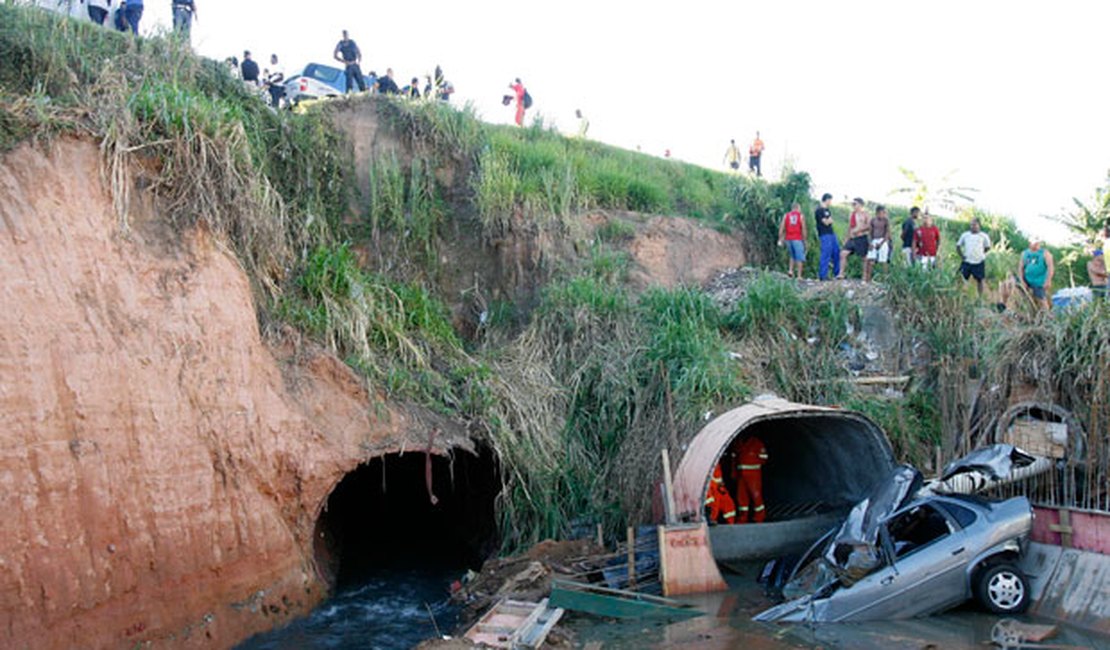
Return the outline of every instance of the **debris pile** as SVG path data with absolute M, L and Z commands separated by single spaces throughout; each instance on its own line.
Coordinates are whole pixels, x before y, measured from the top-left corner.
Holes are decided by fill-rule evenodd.
M 452 601 L 464 606 L 460 618 L 461 627 L 468 627 L 488 609 L 504 598 L 526 601 L 538 601 L 550 595 L 552 579 L 568 578 L 581 574 L 591 557 L 603 553 L 594 540 L 555 541 L 546 540 L 537 544 L 523 554 L 511 557 L 487 560 L 478 573 L 470 573 L 453 587 Z
M 705 285 L 704 290 L 722 310 L 729 310 L 747 294 L 748 287 L 762 275 L 772 275 L 780 278 L 784 281 L 796 282 L 799 290 L 803 295 L 810 296 L 823 292 L 844 292 L 848 298 L 863 304 L 882 302 L 886 294 L 884 286 L 877 282 L 865 283 L 860 280 L 848 279 L 823 282 L 815 279 L 792 280 L 785 274 L 775 271 L 768 271 L 753 267 L 743 267 L 725 271 L 719 274 Z

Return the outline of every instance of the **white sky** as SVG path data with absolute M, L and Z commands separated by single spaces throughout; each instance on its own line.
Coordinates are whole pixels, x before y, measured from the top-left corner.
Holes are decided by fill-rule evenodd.
M 394 68 L 399 85 L 440 65 L 457 89 L 455 102 L 473 101 L 486 121 L 510 122 L 513 112 L 499 103 L 511 78 L 521 76 L 536 102 L 534 109 L 570 132 L 575 129 L 573 110 L 580 106 L 591 122 L 591 138 L 660 155 L 668 147 L 677 158 L 719 169 L 730 137 L 745 149 L 758 128 L 765 142 L 764 173 L 775 176 L 787 157 L 814 177 L 814 191 L 886 201 L 890 190 L 901 185 L 900 164 L 934 179 L 956 169 L 955 182 L 980 188 L 979 206 L 1015 217 L 1022 228 L 1060 241 L 1063 228 L 1037 218 L 1069 208 L 1072 195 L 1087 199 L 1110 167 L 1110 122 L 1105 29 L 1110 23 L 1110 3 L 1100 1 L 1033 3 L 990 1 L 852 2 L 642 2 L 564 0 L 558 3 L 412 0 L 393 2 L 197 0 L 199 16 L 192 41 L 200 54 L 221 59 L 249 48 L 261 63 L 275 51 L 291 73 L 310 61 L 328 63 L 341 29 L 347 28 L 364 53 L 363 71 Z M 170 0 L 147 0 L 144 31 L 169 24 Z

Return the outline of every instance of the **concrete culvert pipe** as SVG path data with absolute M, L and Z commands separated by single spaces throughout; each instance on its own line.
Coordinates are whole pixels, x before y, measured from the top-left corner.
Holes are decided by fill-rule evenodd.
M 713 420 L 691 441 L 673 476 L 676 515 L 680 520 L 697 521 L 706 520 L 705 503 L 714 467 L 721 461 L 726 488 L 735 495 L 738 481 L 730 476 L 730 464 L 736 462 L 729 453 L 735 444 L 754 436 L 765 445 L 767 458 L 761 469 L 763 502 L 766 508 L 766 520 L 761 523 L 711 525 L 710 538 L 714 555 L 720 562 L 765 559 L 801 552 L 842 519 L 849 509 L 889 475 L 895 464 L 889 440 L 879 426 L 863 415 L 839 409 L 798 404 L 775 398 L 763 398 L 725 413 Z

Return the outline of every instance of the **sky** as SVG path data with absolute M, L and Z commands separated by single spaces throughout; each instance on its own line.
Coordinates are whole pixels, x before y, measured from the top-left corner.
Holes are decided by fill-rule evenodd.
M 399 85 L 440 65 L 457 90 L 453 103 L 472 102 L 484 120 L 508 124 L 513 111 L 499 103 L 513 77 L 522 77 L 544 119 L 571 133 L 576 129 L 574 109 L 581 108 L 590 121 L 590 138 L 656 155 L 669 148 L 675 158 L 720 170 L 731 137 L 745 150 L 758 129 L 765 143 L 764 174 L 776 178 L 785 163 L 811 173 L 815 195 L 828 191 L 840 200 L 858 195 L 875 202 L 898 201 L 889 191 L 904 185 L 900 165 L 936 181 L 953 172 L 951 183 L 978 188 L 978 207 L 1014 217 L 1021 229 L 1059 243 L 1067 238 L 1062 226 L 1042 218 L 1069 210 L 1072 196 L 1086 200 L 1106 180 L 1110 162 L 1110 121 L 1107 117 L 1105 26 L 1110 23 L 1110 3 L 1061 0 L 1051 3 L 937 0 L 929 3 L 851 1 L 679 2 L 651 3 L 614 0 L 535 2 L 411 0 L 369 3 L 317 0 L 307 4 L 270 0 L 199 1 L 192 42 L 199 54 L 222 59 L 249 48 L 260 63 L 276 52 L 290 74 L 309 62 L 329 63 L 341 30 L 347 28 L 362 50 L 364 72 L 392 67 Z M 169 27 L 170 0 L 147 0 L 143 32 Z

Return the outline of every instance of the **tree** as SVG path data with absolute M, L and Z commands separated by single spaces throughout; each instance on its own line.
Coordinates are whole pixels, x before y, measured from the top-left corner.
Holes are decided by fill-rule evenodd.
M 975 202 L 975 194 L 980 190 L 976 188 L 965 186 L 957 186 L 952 184 L 952 177 L 956 174 L 956 170 L 951 171 L 933 183 L 923 178 L 914 171 L 904 167 L 899 167 L 899 171 L 911 185 L 892 190 L 889 195 L 910 196 L 913 206 L 934 208 L 949 214 L 955 214 L 968 207 Z
M 1085 202 L 1074 196 L 1072 200 L 1076 209 L 1069 213 L 1062 215 L 1048 217 L 1065 226 L 1081 244 L 1088 245 L 1100 241 L 1104 230 L 1110 220 L 1110 172 L 1108 172 L 1106 183 L 1095 190 L 1093 198 L 1089 202 Z

